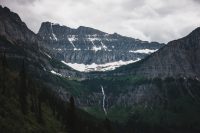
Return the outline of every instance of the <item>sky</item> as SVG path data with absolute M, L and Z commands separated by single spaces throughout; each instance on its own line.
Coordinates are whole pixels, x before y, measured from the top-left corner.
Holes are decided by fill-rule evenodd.
M 125 36 L 127 36 L 139 39 L 146 41 L 155 41 L 163 43 L 166 43 L 172 40 L 180 38 L 186 35 L 196 28 L 200 26 L 200 0 L 0 0 L 0 4 L 7 7 L 11 9 L 11 11 L 16 12 L 27 25 L 31 30 L 37 33 L 40 27 L 41 23 L 47 21 L 60 24 L 65 25 L 72 28 L 76 28 L 80 26 L 85 26 L 94 28 L 109 33 L 113 33 L 115 32 Z

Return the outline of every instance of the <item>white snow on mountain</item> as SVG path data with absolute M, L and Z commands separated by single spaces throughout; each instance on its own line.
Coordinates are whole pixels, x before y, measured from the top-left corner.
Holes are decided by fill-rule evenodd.
M 91 41 L 101 41 L 101 38 L 98 38 L 96 34 L 95 36 L 93 35 L 87 35 L 86 38 L 86 40 Z
M 45 52 L 44 53 L 48 58 L 52 59 L 52 57 L 48 54 Z
M 153 50 L 149 49 L 139 49 L 134 51 L 132 50 L 128 51 L 130 52 L 137 53 L 148 54 L 156 52 L 158 49 Z
M 74 44 L 73 41 L 74 41 L 78 40 L 75 35 L 71 35 L 67 37 L 69 38 L 68 39 L 70 43 L 71 43 L 75 50 L 76 49 L 77 49 Z
M 76 51 L 80 51 L 82 49 L 78 48 L 75 47 L 73 50 Z
M 103 48 L 101 47 L 93 46 L 91 50 L 94 50 L 95 52 L 101 50 Z
M 52 31 L 53 40 L 57 40 L 56 41 L 58 40 L 55 34 L 54 34 L 52 26 L 53 24 L 51 22 L 51 33 Z
M 105 50 L 107 50 L 107 46 L 104 46 L 106 45 L 102 42 L 101 41 L 102 48 Z
M 67 36 L 69 41 L 72 42 L 78 40 L 77 36 L 75 35 L 69 35 Z
M 51 73 L 55 75 L 62 76 L 61 74 L 56 72 L 53 70 L 51 70 Z
M 121 61 L 112 62 L 103 64 L 99 64 L 93 63 L 88 65 L 75 63 L 67 63 L 64 61 L 60 61 L 64 64 L 69 66 L 74 69 L 78 71 L 84 72 L 99 71 L 106 71 L 113 70 L 121 66 L 136 62 L 140 60 L 140 58 L 135 59 L 137 60 L 124 61 L 120 60 Z

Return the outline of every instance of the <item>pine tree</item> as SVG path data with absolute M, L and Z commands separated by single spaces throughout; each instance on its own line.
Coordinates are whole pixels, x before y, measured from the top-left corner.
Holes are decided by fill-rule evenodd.
M 2 94 L 5 94 L 6 90 L 6 73 L 7 63 L 6 54 L 4 50 L 2 60 Z
M 21 110 L 23 114 L 27 114 L 28 110 L 28 104 L 27 100 L 28 92 L 27 84 L 26 79 L 27 81 L 26 72 L 25 61 L 23 58 L 22 68 L 20 74 L 20 84 L 19 95 L 19 99 L 21 106 Z
M 45 122 L 43 120 L 42 106 L 43 94 L 43 92 L 41 91 L 38 96 L 38 121 L 41 123 Z
M 67 117 L 68 115 L 67 119 L 67 123 L 69 127 L 70 133 L 77 133 L 78 123 L 76 123 L 76 117 L 75 108 L 74 99 L 72 95 L 70 98 L 70 102 L 67 112 Z
M 75 108 L 75 104 L 73 96 L 71 96 L 70 99 L 70 108 L 74 110 Z
M 29 94 L 30 92 L 30 98 L 31 104 L 30 108 L 31 112 L 36 113 L 37 111 L 37 96 L 36 92 L 37 94 L 36 90 L 36 86 L 33 82 L 32 79 L 29 79 L 28 82 L 28 86 L 29 84 L 28 88 L 30 89 Z
M 104 125 L 106 130 L 108 133 L 112 133 L 113 132 L 112 129 L 111 123 L 109 119 L 107 117 L 104 121 Z

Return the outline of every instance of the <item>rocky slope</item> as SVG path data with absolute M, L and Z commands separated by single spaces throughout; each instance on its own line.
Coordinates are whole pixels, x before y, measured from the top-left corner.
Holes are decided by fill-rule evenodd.
M 144 41 L 119 35 L 118 33 L 110 34 L 92 28 L 80 26 L 76 29 L 74 29 L 64 26 L 58 24 L 54 24 L 49 22 L 43 22 L 38 34 L 43 40 L 47 42 L 48 46 L 50 46 L 52 50 L 51 51 L 52 56 L 58 59 L 66 62 L 66 64 L 76 69 L 81 71 L 79 67 L 85 67 L 84 71 L 89 71 L 108 70 L 103 68 L 107 68 L 109 70 L 113 68 L 108 68 L 109 66 L 113 67 L 127 64 L 132 63 L 141 59 L 161 48 L 165 44 L 160 44 L 156 42 L 151 42 L 151 43 Z
M 158 51 L 149 56 L 143 60 L 137 63 L 123 67 L 117 70 L 118 72 L 122 71 L 130 73 L 130 72 L 135 75 L 142 75 L 145 77 L 153 78 L 158 77 L 163 77 L 161 78 L 168 77 L 186 77 L 199 78 L 200 76 L 200 46 L 200 28 L 197 28 L 187 36 L 183 38 L 169 42 L 169 43 Z
M 1 53 L 6 52 L 7 56 L 12 60 L 17 60 L 26 59 L 28 62 L 28 66 L 30 66 L 33 70 L 33 67 L 37 68 L 40 71 L 44 72 L 44 71 L 53 73 L 54 74 L 59 75 L 58 71 L 60 71 L 64 77 L 77 77 L 77 75 L 82 75 L 82 74 L 66 66 L 66 65 L 50 56 L 48 54 L 50 47 L 47 45 L 45 43 L 40 37 L 30 30 L 17 14 L 11 11 L 6 7 L 4 7 L 0 6 L 0 51 Z M 13 68 L 15 68 L 17 63 L 13 63 Z M 83 77 L 85 76 L 80 76 Z
M 133 125 L 139 121 L 143 122 L 149 126 L 161 126 L 165 128 L 172 127 L 172 129 L 184 127 L 194 131 L 199 132 L 200 119 L 199 109 L 200 98 L 199 86 L 200 88 L 200 83 L 198 79 L 199 75 L 199 36 L 200 30 L 198 28 L 186 37 L 172 42 L 165 46 L 155 53 L 136 63 L 119 68 L 112 72 L 84 73 L 79 73 L 67 67 L 61 60 L 63 60 L 62 48 L 67 47 L 58 42 L 59 35 L 53 32 L 55 36 L 47 35 L 47 39 L 50 36 L 51 40 L 45 42 L 27 28 L 15 13 L 11 12 L 6 8 L 0 7 L 0 17 L 1 31 L 0 46 L 2 51 L 6 51 L 6 55 L 9 67 L 11 67 L 19 70 L 22 65 L 22 60 L 25 60 L 29 76 L 39 83 L 43 84 L 49 89 L 54 89 L 56 94 L 64 100 L 68 99 L 70 95 L 74 96 L 76 105 L 96 116 L 105 117 L 105 112 L 107 112 L 107 116 L 115 120 L 127 120 L 130 116 L 135 115 Z M 82 27 L 78 33 L 75 28 L 75 31 L 67 30 L 75 34 L 99 34 L 99 36 L 104 36 L 108 34 L 95 30 L 89 31 Z M 90 79 L 84 80 L 76 77 L 86 77 L 89 75 Z M 82 51 L 74 49 L 71 43 L 67 42 L 72 49 L 72 51 Z M 95 52 L 108 52 L 102 47 L 100 48 L 104 50 L 99 50 Z M 120 36 L 115 34 L 107 36 Z M 97 41 L 96 45 L 102 41 Z M 138 111 L 142 115 L 137 115 Z M 55 52 L 50 51 L 54 48 Z M 68 76 L 72 76 L 72 78 L 68 78 Z M 78 44 L 76 49 L 79 49 Z M 64 42 L 70 40 L 66 39 Z M 129 47 L 133 46 L 128 44 Z M 88 51 L 93 51 L 89 49 Z
M 39 46 L 36 43 L 39 41 L 37 37 L 35 35 L 31 30 L 27 30 L 28 28 L 25 23 L 21 21 L 20 17 L 15 13 L 10 11 L 11 10 L 6 7 L 2 8 L 1 6 L 0 9 L 0 35 L 5 37 L 10 41 L 14 43 L 18 42 L 22 42 L 22 41 L 27 43 L 27 45 L 37 48 Z M 33 45 L 34 44 L 36 45 Z

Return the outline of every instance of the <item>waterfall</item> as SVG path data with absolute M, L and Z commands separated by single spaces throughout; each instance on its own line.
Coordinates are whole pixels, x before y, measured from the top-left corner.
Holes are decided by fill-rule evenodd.
M 107 112 L 105 108 L 105 99 L 106 97 L 103 86 L 101 84 L 101 88 L 103 97 L 103 109 L 106 116 L 107 114 Z

